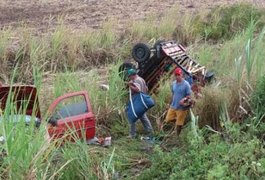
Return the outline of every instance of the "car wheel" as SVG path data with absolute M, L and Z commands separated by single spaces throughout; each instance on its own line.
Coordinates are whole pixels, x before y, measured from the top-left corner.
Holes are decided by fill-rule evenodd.
M 151 52 L 149 47 L 145 44 L 143 43 L 139 43 L 135 45 L 132 50 L 132 56 L 136 62 L 140 63 L 145 61 L 149 59 L 150 57 Z
M 128 79 L 128 77 L 127 70 L 134 68 L 132 69 L 136 69 L 135 65 L 131 63 L 127 62 L 126 62 L 122 64 L 121 64 L 118 70 L 119 72 L 119 76 L 125 81 L 129 80 Z

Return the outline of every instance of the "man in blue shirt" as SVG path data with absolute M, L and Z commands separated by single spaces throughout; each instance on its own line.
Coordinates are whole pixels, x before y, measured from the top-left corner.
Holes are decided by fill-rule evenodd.
M 177 135 L 179 135 L 181 131 L 183 125 L 188 112 L 188 110 L 191 104 L 190 102 L 191 88 L 190 84 L 183 78 L 182 70 L 180 68 L 176 68 L 174 72 L 174 73 L 176 80 L 173 81 L 171 88 L 172 93 L 171 104 L 169 109 L 167 113 L 165 122 L 167 123 L 171 121 L 176 121 L 176 125 Z

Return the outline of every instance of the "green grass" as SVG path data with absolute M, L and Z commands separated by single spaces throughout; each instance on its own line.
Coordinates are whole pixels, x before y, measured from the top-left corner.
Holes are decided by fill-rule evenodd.
M 207 20 L 205 24 L 203 29 L 205 30 L 200 33 L 208 32 L 206 33 L 207 37 L 205 38 L 210 39 L 217 40 L 221 38 L 224 39 L 228 39 L 232 37 L 236 34 L 241 32 L 241 31 L 245 29 L 253 22 L 257 23 L 257 28 L 259 29 L 263 27 L 264 25 L 264 14 L 263 10 L 257 9 L 250 4 L 236 4 L 229 7 L 219 7 L 213 10 L 212 13 L 207 16 Z
M 50 177 L 51 174 L 56 174 L 58 169 L 51 167 L 50 162 L 55 153 L 57 148 L 54 143 L 47 143 L 45 126 L 41 126 L 38 130 L 35 126 L 35 121 L 32 119 L 29 125 L 25 125 L 25 116 L 22 115 L 18 122 L 15 123 L 14 120 L 15 113 L 22 114 L 26 112 L 21 108 L 21 112 L 15 112 L 12 102 L 12 94 L 11 94 L 7 103 L 8 103 L 1 119 L 1 125 L 0 134 L 5 137 L 6 140 L 5 143 L 0 145 L 1 151 L 1 159 L 0 163 L 1 179 L 14 179 L 18 178 L 22 179 L 27 178 L 31 178 Z

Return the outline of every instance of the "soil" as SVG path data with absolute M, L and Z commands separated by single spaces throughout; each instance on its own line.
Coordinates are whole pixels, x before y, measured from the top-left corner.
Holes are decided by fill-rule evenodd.
M 96 29 L 101 28 L 103 22 L 109 19 L 116 19 L 118 28 L 122 28 L 128 21 L 135 20 L 140 20 L 145 18 L 150 14 L 154 14 L 161 18 L 172 6 L 176 6 L 179 8 L 179 12 L 182 13 L 185 11 L 195 12 L 203 9 L 208 10 L 221 5 L 230 5 L 239 2 L 244 2 L 245 0 L 222 0 L 218 1 L 214 0 L 165 0 L 161 1 L 153 0 L 11 0 L 13 1 L 0 0 L 0 27 L 1 29 L 5 27 L 10 26 L 15 28 L 23 25 L 36 30 L 41 33 L 54 28 L 59 23 L 58 19 L 61 19 L 67 25 L 75 29 Z M 265 3 L 264 0 L 246 0 L 248 1 L 260 7 L 265 7 Z

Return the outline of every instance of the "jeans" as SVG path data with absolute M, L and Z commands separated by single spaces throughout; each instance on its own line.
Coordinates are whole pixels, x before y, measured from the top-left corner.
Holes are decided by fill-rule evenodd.
M 150 135 L 153 133 L 153 129 L 149 119 L 148 118 L 146 114 L 146 113 L 140 118 L 139 118 L 141 121 L 146 132 Z M 130 123 L 130 135 L 131 137 L 135 137 L 136 135 L 136 123 Z

